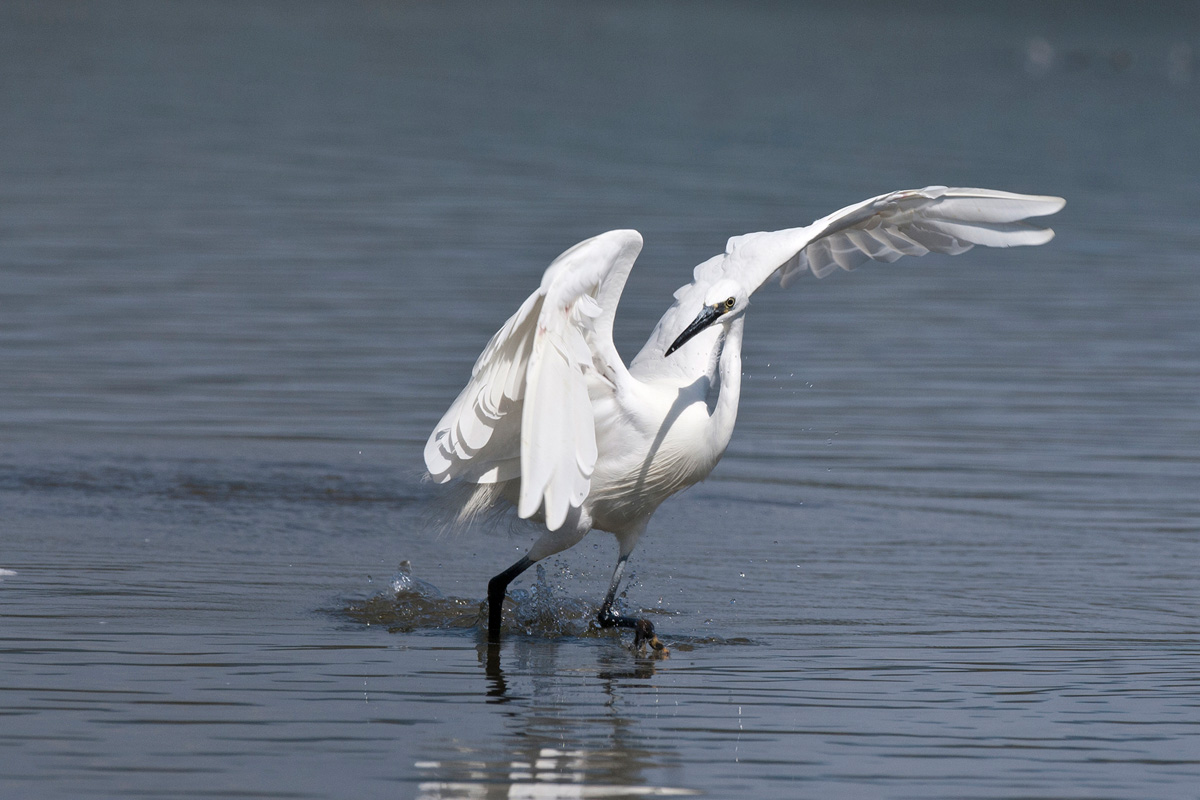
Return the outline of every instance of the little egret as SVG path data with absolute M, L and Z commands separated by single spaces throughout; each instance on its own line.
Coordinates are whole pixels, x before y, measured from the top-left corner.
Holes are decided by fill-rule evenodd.
M 502 606 L 509 583 L 535 563 L 577 544 L 592 528 L 612 533 L 618 541 L 618 559 L 597 620 L 601 626 L 633 628 L 636 645 L 664 649 L 649 621 L 615 613 L 613 605 L 625 565 L 657 507 L 670 496 L 706 478 L 725 452 L 734 428 L 740 395 L 743 325 L 751 294 L 775 276 L 785 287 L 807 269 L 819 278 L 839 267 L 847 271 L 870 260 L 890 262 L 904 255 L 959 254 L 979 245 L 998 247 L 1044 244 L 1054 231 L 1022 221 L 1059 211 L 1064 199 L 980 189 L 933 186 L 883 195 L 847 207 L 804 227 L 746 234 L 729 239 L 724 252 L 699 265 L 628 368 L 616 351 L 611 334 L 618 301 L 643 240 L 636 230 L 613 230 L 572 246 L 548 267 L 539 286 L 491 339 L 475 363 L 470 380 L 437 425 L 423 453 L 432 481 L 466 484 L 457 516 L 462 523 L 501 503 L 515 505 L 519 517 L 544 524 L 545 530 L 523 557 L 488 582 L 489 641 L 499 642 Z

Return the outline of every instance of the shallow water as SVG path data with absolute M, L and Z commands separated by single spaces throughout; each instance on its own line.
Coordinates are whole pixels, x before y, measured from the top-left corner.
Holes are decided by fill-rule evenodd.
M 836 11 L 785 4 L 201 4 L 30 2 L 0 6 L 0 571 L 0 792 L 15 797 L 980 797 L 1195 797 L 1200 775 L 1200 320 L 1197 18 L 1191 6 L 1060 5 L 851 5 Z M 793 226 L 882 191 L 937 182 L 1059 194 L 1070 200 L 1047 247 L 902 261 L 760 294 L 748 319 L 742 416 L 730 450 L 710 480 L 663 507 L 635 555 L 624 606 L 652 617 L 672 652 L 665 660 L 631 652 L 629 637 L 590 626 L 616 553 L 612 538 L 598 534 L 514 585 L 503 646 L 488 648 L 479 625 L 486 579 L 520 555 L 531 535 L 507 527 L 445 538 L 432 529 L 439 493 L 421 480 L 421 447 L 484 343 L 562 249 L 604 228 L 638 227 L 648 242 L 622 302 L 617 344 L 632 355 L 679 284 L 732 233 Z

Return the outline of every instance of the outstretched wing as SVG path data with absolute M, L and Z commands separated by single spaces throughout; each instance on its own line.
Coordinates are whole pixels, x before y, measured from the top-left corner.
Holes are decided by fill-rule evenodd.
M 425 463 L 434 481 L 445 482 L 457 477 L 479 484 L 521 479 L 518 515 L 526 519 L 544 508 L 547 527 L 551 530 L 561 527 L 571 507 L 579 507 L 587 497 L 597 453 L 590 389 L 615 386 L 629 376 L 611 340 L 616 306 L 628 275 L 643 243 L 636 230 L 611 231 L 576 245 L 559 256 L 546 271 L 540 286 L 492 338 L 474 366 L 471 379 L 434 430 L 425 448 Z
M 708 288 L 723 277 L 739 280 L 751 294 L 776 275 L 785 287 L 807 270 L 820 279 L 836 268 L 848 270 L 872 260 L 891 262 L 905 255 L 919 256 L 932 252 L 958 255 L 977 245 L 1000 247 L 1043 244 L 1055 236 L 1052 230 L 1022 221 L 1026 219 L 1055 213 L 1065 205 L 1063 198 L 1018 194 L 986 189 L 932 186 L 922 189 L 891 192 L 842 209 L 807 226 L 771 232 L 750 233 L 730 238 L 724 252 L 695 267 L 692 283 L 675 291 L 676 302 L 660 321 L 649 341 L 633 362 L 635 372 L 663 359 L 664 350 L 694 317 Z
M 848 271 L 871 260 L 890 263 L 905 255 L 918 256 L 930 253 L 960 254 L 977 245 L 1004 247 L 1044 244 L 1054 238 L 1053 230 L 1024 222 L 1027 218 L 1053 214 L 1062 208 L 1066 201 L 1057 197 L 1025 195 L 987 189 L 932 186 L 917 190 L 905 190 L 882 195 L 838 211 L 806 227 L 773 232 L 752 233 L 731 238 L 727 244 L 723 267 L 744 280 L 751 291 L 777 274 L 785 287 L 807 269 L 820 279 L 837 267 Z

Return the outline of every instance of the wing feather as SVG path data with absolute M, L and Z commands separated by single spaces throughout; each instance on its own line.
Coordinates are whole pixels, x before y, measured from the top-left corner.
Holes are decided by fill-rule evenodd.
M 774 276 L 786 285 L 805 269 L 822 278 L 837 267 L 848 271 L 869 261 L 892 262 L 905 255 L 919 256 L 932 252 L 958 255 L 976 245 L 1003 247 L 1043 244 L 1053 238 L 1053 230 L 1024 222 L 1028 218 L 1056 213 L 1066 203 L 1062 198 L 1010 193 L 997 190 L 932 186 L 922 189 L 893 192 L 844 208 L 806 227 L 731 237 L 719 268 L 707 270 L 717 277 L 740 277 L 752 292 Z
M 847 207 L 803 227 L 730 237 L 724 252 L 695 267 L 692 283 L 675 291 L 676 302 L 661 319 L 649 341 L 633 361 L 635 372 L 651 374 L 662 365 L 666 348 L 696 314 L 706 290 L 723 277 L 740 281 L 751 294 L 771 279 L 778 278 L 785 288 L 806 271 L 821 279 L 837 269 L 851 270 L 869 261 L 892 262 L 904 256 L 921 256 L 933 252 L 957 255 L 977 245 L 1004 247 L 1044 244 L 1054 237 L 1053 230 L 1023 220 L 1055 213 L 1065 205 L 1063 198 L 1020 194 L 987 189 L 931 186 L 922 189 L 892 192 Z
M 898 229 L 892 229 L 876 226 L 866 230 L 870 235 L 885 244 L 885 252 L 888 257 L 880 259 L 888 262 L 896 260 L 903 256 L 922 256 L 930 253 L 928 249 Z
M 481 484 L 521 479 L 517 514 L 527 518 L 542 510 L 551 531 L 561 526 L 572 509 L 582 506 L 590 491 L 591 476 L 598 456 L 588 380 L 601 373 L 604 385 L 614 386 L 629 375 L 612 342 L 612 325 L 620 295 L 643 240 L 636 230 L 609 232 L 577 244 L 557 258 L 545 272 L 540 286 L 490 340 L 473 368 L 471 379 L 435 428 L 425 447 L 425 462 L 433 481 L 444 482 L 457 478 Z

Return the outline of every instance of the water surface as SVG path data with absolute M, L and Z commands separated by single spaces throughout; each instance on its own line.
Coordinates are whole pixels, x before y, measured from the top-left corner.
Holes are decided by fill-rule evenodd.
M 648 4 L 160 3 L 26 2 L 0 8 L 0 569 L 0 787 L 12 797 L 1052 797 L 1193 798 L 1200 781 L 1200 345 L 1198 76 L 1192 74 L 1200 24 L 1191 6 L 955 5 Z M 499 528 L 440 538 L 429 524 L 438 492 L 422 480 L 421 447 L 484 343 L 566 246 L 609 227 L 638 227 L 648 242 L 622 301 L 617 344 L 632 356 L 679 284 L 732 233 L 794 226 L 879 192 L 936 182 L 1065 195 L 1050 246 L 885 264 L 758 295 L 748 321 L 742 412 L 732 446 L 711 479 L 663 507 L 635 555 L 624 604 L 653 618 L 673 653 L 659 660 L 630 652 L 628 638 L 588 627 L 616 556 L 612 538 L 599 534 L 515 584 L 505 644 L 488 649 L 478 622 L 486 579 L 523 553 L 531 534 Z

